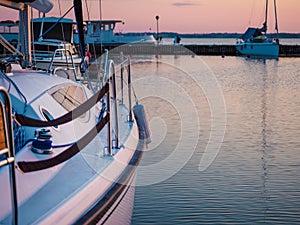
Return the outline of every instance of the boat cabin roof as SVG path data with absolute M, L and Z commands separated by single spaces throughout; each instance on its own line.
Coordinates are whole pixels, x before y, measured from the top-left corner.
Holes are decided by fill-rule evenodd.
M 41 41 L 37 40 L 32 43 L 37 44 L 48 45 L 55 46 L 66 46 L 73 45 L 69 42 L 57 39 L 44 39 Z
M 61 40 L 69 42 L 72 42 L 73 30 L 72 32 L 73 24 L 74 24 L 72 19 L 65 18 L 51 17 L 45 17 L 43 18 L 35 18 L 32 20 L 34 33 L 33 38 L 34 40 L 38 40 L 40 38 L 41 32 L 42 34 L 43 32 L 43 39 L 48 39 Z M 46 33 L 45 32 L 49 30 L 51 27 L 51 31 Z M 56 24 L 54 27 L 52 25 Z M 42 32 L 41 31 L 42 27 L 43 28 Z
M 74 23 L 72 19 L 67 18 L 51 17 L 45 17 L 43 18 L 36 18 L 32 19 L 33 22 L 42 23 L 42 22 L 55 23 L 59 21 L 59 23 L 69 23 L 73 24 Z
M 0 26 L 5 26 L 10 27 L 19 26 L 19 21 L 6 20 L 4 21 L 0 21 Z
M 94 27 L 93 30 L 93 32 L 100 32 L 100 26 L 101 28 L 101 30 L 112 31 L 115 29 L 116 23 L 123 23 L 123 21 L 121 20 L 90 20 L 85 22 L 88 27 Z M 98 28 L 99 30 L 97 30 L 97 26 Z
M 37 98 L 37 96 L 41 96 L 42 94 L 46 92 L 50 89 L 56 86 L 56 87 L 63 86 L 81 86 L 76 83 L 57 76 L 52 76 L 45 72 L 28 70 L 20 70 L 16 69 L 18 70 L 13 70 L 10 75 L 9 74 L 11 80 L 15 83 L 21 92 L 22 93 L 26 96 L 28 102 L 30 102 Z M 13 88 L 11 93 L 15 95 L 15 96 L 19 96 L 18 92 L 14 89 Z M 0 85 L 6 87 L 5 82 L 4 80 L 0 80 Z
M 122 23 L 124 21 L 120 20 L 91 20 L 87 21 L 84 22 L 88 23 L 93 23 L 91 24 L 95 23 L 110 24 Z
M 242 39 L 245 40 L 252 38 L 250 37 L 255 37 L 261 35 L 261 32 L 259 28 L 255 28 L 249 27 L 246 31 L 242 36 Z

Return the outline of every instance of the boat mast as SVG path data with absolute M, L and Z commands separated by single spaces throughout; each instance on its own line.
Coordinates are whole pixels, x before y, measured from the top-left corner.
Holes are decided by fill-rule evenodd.
M 265 21 L 263 25 L 262 32 L 265 32 L 266 35 L 267 31 L 267 27 L 268 15 L 268 0 L 266 0 L 266 4 L 265 15 Z
M 76 21 L 77 26 L 78 30 L 79 43 L 79 47 L 81 55 L 81 60 L 82 60 L 80 64 L 80 72 L 85 74 L 87 67 L 84 61 L 85 53 L 85 45 L 84 34 L 83 19 L 82 4 L 81 0 L 73 0 L 74 10 Z
M 102 55 L 103 46 L 102 45 L 103 43 L 102 30 L 103 32 L 102 25 L 103 18 L 102 13 L 102 0 L 100 0 L 99 3 L 99 13 L 100 25 L 99 23 L 100 27 L 100 51 Z M 95 50 L 94 48 L 94 52 L 96 52 Z
M 44 25 L 45 13 L 43 13 L 42 21 L 40 29 L 39 38 L 38 36 L 38 41 L 42 41 L 43 37 L 43 33 L 44 27 L 43 29 Z
M 31 15 L 30 10 L 30 6 L 26 5 L 24 5 L 24 9 L 23 10 L 19 10 L 19 36 L 20 50 L 25 56 L 25 66 L 31 65 L 32 61 L 32 56 L 31 39 L 32 41 L 31 32 L 31 26 L 30 21 Z
M 278 39 L 278 32 L 279 34 L 278 28 L 278 24 L 277 13 L 277 9 L 276 0 L 274 0 L 274 5 L 275 19 L 275 28 L 277 36 Z

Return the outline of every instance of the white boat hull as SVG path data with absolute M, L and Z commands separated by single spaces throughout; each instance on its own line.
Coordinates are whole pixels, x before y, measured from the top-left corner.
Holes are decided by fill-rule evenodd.
M 106 155 L 104 150 L 107 143 L 107 125 L 100 132 L 87 146 L 69 160 L 53 167 L 35 172 L 23 173 L 17 169 L 16 173 L 18 204 L 18 219 L 23 224 L 85 224 L 89 223 L 110 224 L 130 224 L 133 209 L 134 193 L 135 170 L 142 156 L 142 151 L 145 146 L 145 140 L 138 140 L 140 127 L 136 122 L 123 122 L 128 120 L 128 108 L 124 105 L 119 105 L 118 109 L 119 121 L 119 141 L 123 144 L 121 148 L 113 149 L 113 155 Z M 66 112 L 52 96 L 58 96 L 57 91 L 75 85 L 77 89 L 74 98 L 79 96 L 79 90 L 83 90 L 82 95 L 87 97 L 92 96 L 85 87 L 69 80 L 35 71 L 24 70 L 11 73 L 11 78 L 28 101 L 27 112 L 40 117 L 42 112 L 41 107 L 47 109 L 55 119 Z M 56 128 L 50 127 L 53 143 L 57 145 L 74 142 L 81 139 L 95 124 L 99 109 L 95 106 L 79 118 Z M 0 208 L 0 224 L 11 224 L 12 218 L 12 208 L 10 196 L 9 175 L 7 166 L 0 169 L 0 180 L 1 188 L 0 197 L 1 201 Z M 41 155 L 31 151 L 32 144 L 28 143 L 16 155 L 16 163 L 27 161 L 33 162 L 58 156 L 69 147 L 59 147 L 54 149 L 52 154 Z M 19 92 L 12 90 L 12 94 L 14 109 L 23 111 L 22 98 L 19 100 Z M 6 80 L 0 80 L 0 84 L 5 87 L 9 85 Z M 112 109 L 112 125 L 115 119 Z
M 106 213 L 102 216 L 96 216 L 94 221 L 93 222 L 98 224 L 113 225 L 130 225 L 131 223 L 132 216 L 134 204 L 135 189 L 135 185 L 136 175 L 135 173 L 130 181 L 131 183 L 125 186 L 124 187 L 118 198 L 114 201 L 110 208 L 107 209 Z
M 155 43 L 155 40 L 153 36 L 133 36 L 113 35 L 105 35 L 101 34 L 103 35 L 98 35 L 86 36 L 85 38 L 85 42 L 88 44 L 102 44 L 106 45 L 111 44 L 120 44 L 139 43 L 147 43 L 151 44 Z M 74 43 L 78 44 L 78 36 L 76 33 L 74 36 Z
M 236 44 L 236 48 L 239 53 L 243 55 L 252 56 L 267 56 L 278 57 L 279 53 L 279 44 L 278 44 L 274 42 L 265 42 L 261 43 L 247 42 L 241 42 Z
M 118 23 L 122 23 L 122 21 L 120 20 L 93 20 L 89 21 L 86 21 L 87 25 L 86 24 L 85 42 L 85 43 L 90 44 L 102 45 L 119 44 L 141 43 L 154 44 L 156 41 L 153 35 L 144 34 L 134 35 L 122 35 L 124 34 L 118 32 L 114 32 L 116 24 Z M 78 33 L 74 32 L 73 37 L 73 41 L 75 44 L 79 44 L 79 38 Z
M 0 65 L 2 70 L 0 81 L 0 99 L 1 107 L 5 106 L 0 119 L 0 145 L 0 224 L 109 224 L 130 224 L 133 209 L 135 173 L 141 159 L 143 151 L 150 139 L 150 134 L 143 105 L 137 104 L 132 106 L 131 101 L 132 93 L 130 67 L 130 60 L 122 58 L 122 66 L 127 67 L 128 105 L 123 104 L 123 92 L 117 84 L 124 83 L 124 79 L 116 76 L 114 62 L 108 59 L 108 54 L 103 69 L 105 76 L 102 80 L 93 80 L 99 83 L 96 90 L 88 89 L 91 85 L 79 79 L 74 81 L 39 70 L 24 69 L 18 64 L 9 64 L 5 62 Z M 35 43 L 34 57 L 37 63 L 42 63 L 36 67 L 47 69 L 52 56 L 74 55 L 71 48 L 71 44 L 57 40 L 45 40 Z M 75 12 L 82 12 L 80 0 L 74 0 Z M 65 63 L 66 58 L 53 58 L 55 64 Z M 29 24 L 27 12 L 19 16 L 24 19 L 25 24 Z M 119 90 L 122 91 L 122 105 L 118 97 Z M 48 56 L 42 60 L 37 60 L 38 56 Z M 25 34 L 29 41 L 31 31 Z M 78 23 L 82 23 L 82 18 L 78 18 Z M 12 108 L 14 113 L 14 122 L 12 114 Z

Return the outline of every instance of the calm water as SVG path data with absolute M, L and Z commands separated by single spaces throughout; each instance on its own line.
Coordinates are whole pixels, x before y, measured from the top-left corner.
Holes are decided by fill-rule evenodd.
M 146 106 L 153 136 L 153 140 L 144 155 L 138 173 L 135 201 L 132 224 L 293 224 L 300 224 L 300 106 L 300 58 L 281 58 L 277 60 L 257 60 L 234 57 L 207 57 L 173 56 L 153 57 L 133 58 L 134 65 L 132 69 L 135 80 L 134 84 L 137 95 L 141 97 L 141 102 Z M 210 160 L 202 161 L 206 153 L 210 156 Z

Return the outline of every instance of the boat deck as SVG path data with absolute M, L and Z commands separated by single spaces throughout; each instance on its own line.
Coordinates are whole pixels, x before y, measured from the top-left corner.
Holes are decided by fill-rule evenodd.
M 107 145 L 107 124 L 102 130 L 82 151 L 69 160 L 57 166 L 47 169 L 23 174 L 21 171 L 17 170 L 16 174 L 17 184 L 17 192 L 19 208 L 19 220 L 25 224 L 42 223 L 62 223 L 67 224 L 75 222 L 78 218 L 82 214 L 91 207 L 91 202 L 95 202 L 104 197 L 107 192 L 120 178 L 124 170 L 133 156 L 138 142 L 138 132 L 135 122 L 127 122 L 128 114 L 128 108 L 124 105 L 118 103 L 119 127 L 119 144 L 120 148 L 113 148 L 113 155 L 106 155 L 105 148 Z M 23 161 L 33 161 L 42 160 L 56 156 L 69 147 L 55 148 L 53 154 L 49 155 L 38 154 L 31 151 L 31 143 L 29 143 L 16 155 L 16 162 Z M 1 190 L 1 201 L 6 203 L 0 205 L 0 223 L 9 224 L 11 220 L 10 207 L 11 202 L 8 195 L 4 193 L 10 193 L 9 184 Z M 6 183 L 10 179 L 7 168 L 0 168 L 0 183 Z M 76 128 L 75 133 L 80 133 L 80 126 Z M 61 134 L 53 132 L 53 136 Z M 114 121 L 112 119 L 111 124 L 113 128 Z M 62 140 L 61 137 L 56 140 Z M 62 126 L 60 130 L 64 130 Z

